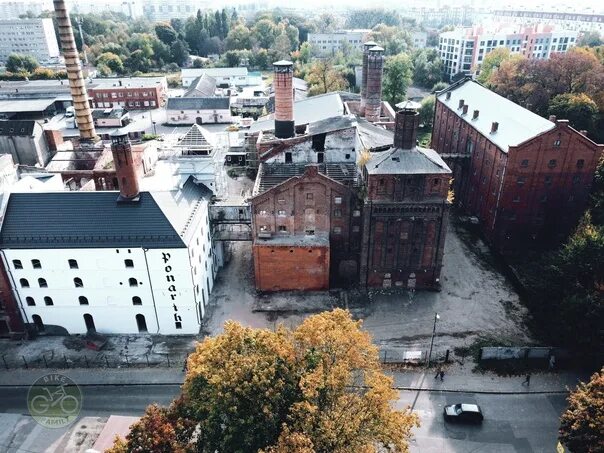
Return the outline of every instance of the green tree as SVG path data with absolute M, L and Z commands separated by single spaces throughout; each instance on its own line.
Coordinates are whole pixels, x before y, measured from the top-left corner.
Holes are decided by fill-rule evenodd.
M 103 65 L 107 67 L 112 73 L 121 74 L 124 72 L 124 66 L 122 61 L 120 57 L 113 53 L 109 52 L 105 52 L 98 57 L 96 61 L 96 65 Z
M 40 66 L 34 56 L 29 55 L 25 55 L 13 53 L 9 55 L 6 64 L 6 70 L 13 73 L 22 72 L 32 72 Z
M 392 386 L 393 380 L 382 372 L 378 351 L 359 321 L 353 321 L 349 313 L 343 310 L 334 310 L 309 317 L 293 331 L 280 326 L 276 331 L 248 328 L 229 321 L 225 325 L 223 334 L 205 339 L 188 359 L 188 370 L 177 415 L 154 407 L 135 425 L 126 440 L 117 442 L 112 453 L 147 451 L 195 452 L 287 453 L 331 452 L 335 453 L 380 451 L 407 452 L 412 429 L 419 425 L 417 416 L 408 409 L 394 410 L 391 403 L 399 396 Z
M 429 129 L 432 128 L 433 124 L 435 105 L 435 95 L 430 95 L 422 100 L 420 110 L 419 108 L 420 123 L 424 125 L 424 127 Z
M 131 53 L 124 63 L 124 66 L 129 69 L 130 72 L 138 72 L 136 71 L 144 72 L 148 72 L 151 66 L 151 60 L 145 56 L 144 50 L 136 50 Z
M 170 47 L 170 52 L 171 60 L 179 66 L 183 66 L 188 61 L 189 55 L 189 51 L 188 47 L 184 41 L 180 40 L 176 40 Z
M 577 41 L 578 46 L 596 47 L 604 45 L 604 41 L 601 36 L 599 32 L 595 31 L 583 31 L 581 35 Z
M 157 23 L 155 26 L 155 32 L 160 41 L 161 41 L 168 46 L 170 46 L 178 39 L 178 35 L 176 31 L 170 24 L 166 23 Z
M 433 87 L 434 85 L 442 80 L 444 69 L 442 61 L 438 52 L 436 49 L 423 49 L 415 51 L 411 56 L 414 70 L 413 75 L 413 80 L 415 84 L 427 88 Z
M 592 376 L 588 383 L 580 383 L 574 391 L 568 397 L 568 407 L 561 418 L 561 424 L 559 432 L 559 440 L 572 452 L 596 453 L 604 451 L 604 368 Z
M 374 41 L 381 44 L 381 45 L 385 50 L 385 55 L 392 56 L 406 51 L 411 48 L 411 37 L 409 32 L 398 27 L 383 25 L 385 24 L 380 24 L 374 27 L 369 37 Z
M 253 59 L 250 63 L 255 67 L 259 69 L 270 69 L 271 62 L 269 58 L 269 52 L 265 49 L 259 49 L 253 53 Z
M 300 44 L 299 31 L 297 27 L 291 25 L 287 25 L 284 30 L 284 32 L 287 36 L 290 43 L 290 51 L 294 51 L 297 50 Z
M 252 35 L 249 29 L 243 24 L 239 24 L 231 29 L 228 34 L 225 41 L 225 48 L 228 50 L 237 50 L 252 49 Z
M 433 93 L 444 90 L 445 89 L 449 86 L 446 82 L 438 82 L 431 88 L 431 92 Z
M 477 79 L 480 83 L 484 84 L 488 84 L 490 78 L 493 72 L 497 70 L 501 66 L 502 62 L 511 59 L 511 54 L 509 48 L 497 48 L 485 55 L 483 62 L 480 66 L 480 71 Z
M 231 50 L 226 52 L 221 59 L 222 61 L 223 59 L 222 65 L 225 67 L 236 67 L 240 65 L 241 59 L 239 52 Z
M 585 93 L 577 94 L 566 93 L 558 95 L 550 100 L 548 113 L 556 116 L 561 119 L 568 119 L 571 125 L 578 130 L 591 130 L 594 122 L 594 118 L 598 111 L 597 105 Z
M 412 62 L 407 54 L 403 53 L 390 57 L 386 59 L 382 93 L 384 99 L 394 106 L 405 99 L 407 90 L 410 85 L 412 80 L 413 68 Z
M 333 66 L 329 60 L 320 60 L 313 63 L 305 77 L 305 79 L 308 84 L 308 91 L 310 96 L 341 90 L 345 89 L 348 85 L 342 70 Z
M 282 33 L 276 38 L 274 43 L 269 52 L 274 61 L 277 61 L 285 59 L 290 59 L 291 47 L 291 43 L 286 33 Z
M 252 30 L 253 37 L 260 47 L 267 49 L 271 48 L 274 43 L 279 31 L 278 27 L 272 21 L 272 20 L 266 19 L 259 20 L 253 27 Z

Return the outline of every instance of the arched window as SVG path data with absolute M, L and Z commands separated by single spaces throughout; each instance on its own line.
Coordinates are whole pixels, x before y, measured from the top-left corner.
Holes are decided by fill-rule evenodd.
M 44 299 L 45 305 L 50 306 L 54 305 L 54 303 L 51 297 L 47 296 L 45 296 Z
M 134 296 L 133 298 L 132 296 L 132 301 L 133 305 L 142 305 L 142 301 L 140 297 L 136 296 Z
M 31 261 L 33 269 L 40 269 L 42 268 L 40 260 L 36 259 L 32 259 Z
M 138 282 L 137 279 L 133 278 L 129 278 L 129 286 L 132 287 L 136 287 L 138 286 Z
M 44 325 L 40 316 L 38 315 L 33 315 L 32 318 L 32 320 L 36 328 L 39 332 L 41 332 L 45 330 Z
M 92 315 L 88 314 L 84 314 L 83 316 L 85 323 L 87 332 L 91 331 L 95 332 L 96 330 L 94 322 Z
M 79 304 L 82 305 L 89 305 L 88 299 L 84 296 L 79 296 Z
M 23 269 L 23 266 L 21 260 L 16 259 L 12 261 L 15 269 Z
M 42 288 L 47 288 L 48 286 L 47 281 L 43 278 L 39 278 L 38 281 L 39 287 Z
M 20 280 L 20 284 L 22 288 L 29 288 L 30 286 L 28 280 L 24 278 L 21 278 Z
M 29 297 L 26 297 L 26 302 L 28 306 L 35 306 L 35 300 L 31 297 L 27 296 Z
M 139 331 L 139 333 L 145 333 L 148 331 L 145 318 L 143 314 L 137 314 L 136 317 L 137 326 Z
M 75 287 L 79 288 L 83 287 L 83 283 L 81 278 L 77 277 L 73 279 Z
M 69 259 L 68 262 L 70 270 L 71 269 L 77 269 L 79 268 L 77 260 L 73 259 Z

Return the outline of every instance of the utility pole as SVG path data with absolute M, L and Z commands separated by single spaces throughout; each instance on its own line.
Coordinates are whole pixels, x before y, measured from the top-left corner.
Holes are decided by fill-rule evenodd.
M 438 319 L 440 319 L 438 313 L 435 313 L 433 326 L 433 330 L 431 340 L 430 348 L 428 357 L 427 366 L 428 367 L 430 366 L 432 350 L 433 350 L 433 346 L 436 328 L 436 324 Z
M 82 20 L 81 16 L 78 16 L 76 20 L 78 24 L 79 32 L 81 38 L 82 44 L 82 49 L 84 58 L 84 62 L 85 66 L 89 66 L 89 63 L 86 50 L 85 48 L 85 44 L 84 37 L 82 29 Z

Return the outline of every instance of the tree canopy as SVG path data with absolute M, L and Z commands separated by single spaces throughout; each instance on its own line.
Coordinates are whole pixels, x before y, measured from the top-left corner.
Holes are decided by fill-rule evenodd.
M 223 334 L 203 341 L 189 358 L 188 369 L 181 397 L 167 409 L 150 406 L 141 420 L 135 424 L 125 440 L 117 441 L 111 453 L 144 451 L 249 452 L 284 453 L 288 452 L 313 453 L 377 452 L 384 448 L 394 452 L 407 452 L 412 429 L 418 425 L 418 418 L 409 409 L 396 410 L 391 407 L 398 393 L 391 388 L 393 380 L 382 373 L 377 349 L 358 321 L 353 321 L 349 313 L 340 309 L 309 317 L 294 331 L 281 327 L 273 331 L 249 328 L 227 321 Z
M 342 90 L 348 87 L 348 83 L 342 70 L 334 67 L 328 60 L 318 60 L 311 64 L 310 68 L 305 77 L 305 79 L 309 86 L 309 95 L 323 94 L 328 92 Z
M 410 58 L 405 52 L 397 55 L 387 58 L 385 63 L 382 94 L 383 98 L 393 106 L 405 99 L 407 90 L 411 83 L 413 72 L 413 66 Z
M 22 72 L 26 72 L 30 73 L 40 66 L 34 56 L 29 55 L 25 55 L 13 53 L 9 55 L 6 64 L 6 70 L 13 73 Z

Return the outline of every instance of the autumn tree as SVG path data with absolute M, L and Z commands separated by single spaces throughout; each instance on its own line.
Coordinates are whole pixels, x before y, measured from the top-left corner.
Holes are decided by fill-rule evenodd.
M 518 56 L 512 57 L 509 48 L 500 47 L 502 48 L 497 48 L 486 54 L 480 66 L 480 71 L 477 79 L 480 83 L 488 85 L 493 72 L 497 71 L 503 62 L 515 58 L 522 58 Z
M 309 86 L 309 94 L 311 96 L 345 89 L 348 85 L 348 84 L 341 70 L 334 67 L 329 61 L 319 60 L 312 64 L 305 78 L 305 79 Z
M 104 65 L 108 68 L 114 73 L 118 74 L 122 74 L 124 71 L 124 66 L 121 58 L 117 55 L 113 53 L 109 52 L 105 52 L 98 57 L 96 61 L 96 65 Z
M 227 50 L 237 50 L 252 49 L 252 34 L 248 28 L 244 24 L 239 24 L 231 29 L 228 34 L 225 41 L 225 46 Z
M 398 394 L 392 387 L 392 379 L 382 372 L 377 348 L 372 344 L 369 334 L 361 330 L 361 321 L 353 321 L 348 311 L 336 310 L 309 317 L 295 331 L 280 327 L 274 331 L 248 328 L 233 322 L 226 322 L 223 334 L 203 341 L 189 358 L 187 374 L 179 402 L 168 409 L 151 407 L 124 441 L 117 441 L 111 453 L 151 451 L 211 453 L 215 452 L 318 453 L 375 452 L 380 451 L 407 452 L 412 428 L 418 426 L 418 418 L 409 409 L 396 410 L 391 407 Z
M 567 93 L 558 95 L 551 99 L 549 106 L 549 115 L 555 115 L 559 118 L 568 119 L 571 125 L 578 130 L 591 130 L 595 116 L 598 111 L 597 105 L 590 97 L 583 93 L 578 94 Z
M 593 375 L 588 383 L 580 383 L 577 388 L 568 397 L 569 406 L 562 416 L 558 439 L 572 452 L 596 453 L 604 451 L 604 368 Z
M 392 105 L 395 105 L 405 99 L 407 90 L 410 85 L 412 80 L 413 68 L 412 62 L 407 54 L 403 53 L 387 58 L 385 62 L 382 94 L 384 99 Z

